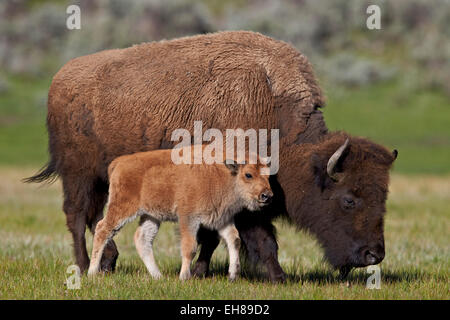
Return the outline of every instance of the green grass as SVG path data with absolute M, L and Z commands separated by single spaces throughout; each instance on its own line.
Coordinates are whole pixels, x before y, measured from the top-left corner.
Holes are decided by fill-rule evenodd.
M 212 277 L 181 282 L 177 278 L 181 263 L 176 225 L 171 223 L 163 224 L 155 243 L 155 256 L 165 278 L 157 282 L 151 279 L 135 251 L 133 240 L 136 222 L 127 225 L 116 237 L 120 253 L 116 273 L 92 279 L 82 276 L 80 290 L 68 290 L 64 284 L 67 277 L 66 270 L 73 262 L 70 236 L 65 227 L 65 217 L 61 210 L 61 186 L 57 184 L 44 188 L 20 183 L 19 179 L 32 173 L 30 169 L 25 170 L 3 167 L 0 171 L 0 244 L 0 299 L 92 299 L 335 299 L 449 299 L 450 248 L 448 238 L 450 227 L 448 204 L 450 200 L 450 177 L 415 176 L 393 175 L 385 230 L 386 244 L 386 257 L 381 266 L 381 290 L 366 290 L 367 275 L 365 268 L 351 272 L 349 288 L 338 280 L 337 274 L 322 259 L 322 253 L 313 238 L 281 222 L 277 222 L 280 249 L 279 259 L 288 276 L 288 283 L 275 285 L 266 281 L 263 269 L 255 274 L 246 270 L 237 282 L 231 283 L 226 279 L 227 257 L 225 249 L 221 245 L 213 257 Z M 87 237 L 90 251 L 92 237 Z

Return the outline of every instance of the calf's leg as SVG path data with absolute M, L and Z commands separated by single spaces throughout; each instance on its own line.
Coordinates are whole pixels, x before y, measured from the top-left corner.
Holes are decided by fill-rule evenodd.
M 229 279 L 233 281 L 239 276 L 240 270 L 239 252 L 240 246 L 240 241 L 239 234 L 233 223 L 220 230 L 219 231 L 220 236 L 224 239 L 227 245 L 229 256 Z
M 108 184 L 101 179 L 97 179 L 95 183 L 95 187 L 92 193 L 90 212 L 89 210 L 87 225 L 94 236 L 97 223 L 103 218 L 103 211 L 105 204 L 107 200 L 108 192 Z M 108 241 L 104 249 L 100 265 L 101 270 L 107 272 L 114 271 L 119 253 L 116 245 L 112 239 Z
M 143 261 L 149 272 L 154 279 L 158 279 L 162 277 L 161 273 L 155 261 L 153 251 L 153 242 L 156 236 L 159 229 L 160 222 L 153 218 L 145 215 L 141 217 L 139 225 L 135 233 L 134 238 L 135 245 L 139 255 Z
M 106 215 L 102 220 L 98 222 L 95 230 L 92 253 L 91 257 L 91 261 L 88 272 L 89 275 L 94 275 L 98 273 L 101 259 L 103 252 L 108 241 L 110 241 L 119 230 L 127 223 L 133 220 L 136 216 L 126 211 L 126 209 L 114 204 L 110 204 L 108 211 Z
M 188 217 L 180 216 L 179 221 L 181 241 L 181 247 L 182 265 L 180 275 L 180 280 L 186 280 L 191 277 L 190 268 L 192 260 L 195 255 L 197 247 L 196 235 L 199 228 L 199 223 L 194 220 L 196 219 L 191 219 Z
M 99 272 L 100 260 L 104 250 L 104 248 L 107 242 L 113 235 L 113 227 L 112 227 L 106 223 L 105 218 L 97 223 L 97 225 L 94 236 L 93 244 L 93 248 L 91 256 L 91 260 L 88 272 L 88 275 L 94 275 Z

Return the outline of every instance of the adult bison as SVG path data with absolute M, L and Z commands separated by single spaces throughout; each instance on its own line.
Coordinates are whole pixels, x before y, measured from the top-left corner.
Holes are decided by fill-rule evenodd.
M 63 209 L 66 215 L 67 225 L 73 236 L 76 262 L 84 272 L 89 264 L 85 240 L 86 226 L 93 232 L 98 221 L 102 218 L 108 190 L 107 167 L 112 160 L 121 155 L 142 151 L 172 147 L 171 134 L 174 129 L 185 128 L 193 132 L 194 120 L 203 121 L 203 129 L 216 128 L 223 131 L 227 128 L 279 128 L 283 144 L 280 151 L 282 156 L 287 146 L 316 141 L 327 132 L 320 109 L 323 104 L 323 98 L 307 59 L 290 45 L 253 32 L 223 32 L 138 45 L 125 49 L 105 51 L 71 60 L 55 75 L 49 91 L 47 120 L 50 159 L 45 169 L 26 181 L 39 182 L 59 176 L 62 180 L 64 195 Z M 272 280 L 283 279 L 284 274 L 277 260 L 277 246 L 271 219 L 278 213 L 269 211 L 257 222 L 247 223 L 244 212 L 237 215 L 238 229 L 249 254 L 267 265 Z M 215 246 L 214 236 L 201 232 L 200 239 L 210 239 L 212 246 L 205 245 L 196 269 L 197 273 L 206 272 L 208 257 Z M 114 269 L 118 253 L 112 240 L 105 249 L 101 265 L 104 270 Z M 303 218 L 294 222 L 302 224 L 309 215 L 316 215 L 328 200 L 315 197 L 302 214 Z M 372 181 L 371 172 L 366 172 L 361 182 L 363 186 L 370 186 Z M 338 248 L 326 250 L 327 256 L 347 254 Z M 341 227 L 338 222 L 331 230 L 316 229 L 312 232 L 332 233 Z M 285 199 L 289 203 L 295 202 L 297 193 L 285 193 L 293 199 Z M 293 164 L 285 170 L 297 171 L 298 167 Z M 355 245 L 343 240 L 341 247 Z M 339 222 L 346 217 L 336 215 L 335 219 Z M 369 226 L 365 226 L 366 234 L 373 232 Z

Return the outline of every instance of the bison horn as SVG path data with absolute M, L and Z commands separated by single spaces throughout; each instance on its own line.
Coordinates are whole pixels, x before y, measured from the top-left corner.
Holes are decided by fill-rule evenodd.
M 348 146 L 349 142 L 349 139 L 347 138 L 344 144 L 339 147 L 336 151 L 330 158 L 327 164 L 327 173 L 333 180 L 337 181 L 337 178 L 334 172 L 335 167 L 339 159 L 342 155 L 345 150 Z

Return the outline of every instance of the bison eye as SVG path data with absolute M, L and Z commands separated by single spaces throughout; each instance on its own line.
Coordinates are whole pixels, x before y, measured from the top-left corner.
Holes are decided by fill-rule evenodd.
M 245 177 L 248 179 L 251 179 L 252 177 L 253 176 L 249 173 L 245 173 Z
M 352 196 L 348 195 L 343 195 L 341 199 L 341 205 L 342 209 L 347 210 L 351 210 L 355 208 L 356 206 L 356 202 L 354 198 Z

